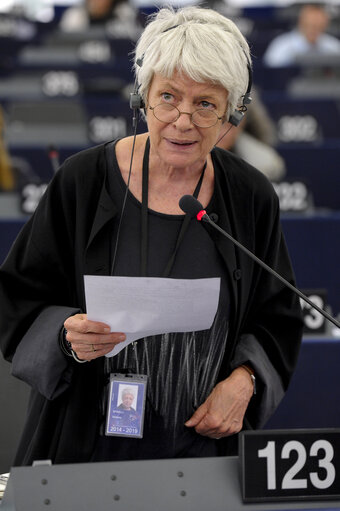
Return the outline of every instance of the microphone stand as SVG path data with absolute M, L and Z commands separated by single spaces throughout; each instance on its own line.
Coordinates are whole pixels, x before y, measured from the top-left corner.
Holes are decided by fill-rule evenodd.
M 207 213 L 203 210 L 198 213 L 197 218 L 199 221 L 203 220 L 219 231 L 220 233 L 231 241 L 251 258 L 256 262 L 263 268 L 269 272 L 277 278 L 313 308 L 335 325 L 336 327 L 340 329 L 340 323 L 327 312 L 314 303 L 305 295 L 298 289 L 265 263 L 249 250 L 229 234 L 212 221 Z

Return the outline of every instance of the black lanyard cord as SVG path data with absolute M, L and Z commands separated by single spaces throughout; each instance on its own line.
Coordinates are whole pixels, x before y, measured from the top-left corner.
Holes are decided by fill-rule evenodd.
M 141 223 L 141 251 L 140 272 L 141 276 L 147 276 L 148 244 L 148 193 L 149 171 L 149 160 L 150 142 L 148 137 L 146 142 L 143 160 L 142 194 Z M 163 272 L 163 277 L 168 277 L 172 269 L 177 252 L 183 239 L 189 225 L 191 219 L 189 215 L 185 215 L 177 239 L 174 251 L 169 260 Z M 199 194 L 207 165 L 207 162 L 205 162 L 198 182 L 194 191 L 193 195 L 196 199 Z
M 149 163 L 150 141 L 148 136 L 146 142 L 143 160 L 142 188 L 142 198 L 141 221 L 141 253 L 140 270 L 141 276 L 146 276 L 147 272 L 147 255 L 148 249 L 147 245 L 148 241 L 148 193 L 149 173 L 148 169 Z
M 119 222 L 118 226 L 116 239 L 114 251 L 111 266 L 110 275 L 114 275 L 114 269 L 116 261 L 119 240 L 122 223 L 128 195 L 131 176 L 132 170 L 132 166 L 137 134 L 137 121 L 135 118 L 134 124 L 134 128 L 132 148 L 130 159 L 128 178 L 125 192 L 123 200 L 123 204 Z

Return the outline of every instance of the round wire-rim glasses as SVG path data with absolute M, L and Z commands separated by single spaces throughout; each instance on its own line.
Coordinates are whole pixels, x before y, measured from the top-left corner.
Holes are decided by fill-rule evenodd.
M 182 114 L 186 114 L 189 115 L 192 123 L 199 127 L 206 128 L 213 127 L 218 121 L 223 119 L 223 116 L 219 117 L 215 111 L 204 109 L 198 109 L 191 113 L 189 112 L 181 112 L 176 106 L 164 103 L 160 103 L 154 107 L 149 106 L 149 108 L 153 113 L 156 119 L 164 123 L 171 123 L 177 121 Z

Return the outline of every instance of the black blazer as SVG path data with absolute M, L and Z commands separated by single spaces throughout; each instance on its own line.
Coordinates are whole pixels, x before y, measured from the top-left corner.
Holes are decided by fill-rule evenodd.
M 0 270 L 0 342 L 4 357 L 12 363 L 12 373 L 32 387 L 28 416 L 15 464 L 30 464 L 37 459 L 51 459 L 53 463 L 86 462 L 90 460 L 98 433 L 100 420 L 100 404 L 103 387 L 103 359 L 79 365 L 60 351 L 58 339 L 64 320 L 72 314 L 85 310 L 83 274 L 109 275 L 110 269 L 110 251 L 112 227 L 116 213 L 116 207 L 108 193 L 106 185 L 107 164 L 105 156 L 105 144 L 78 153 L 66 160 L 51 182 L 36 211 L 24 226 Z M 286 391 L 297 361 L 302 333 L 302 322 L 298 297 L 279 281 L 269 274 L 210 226 L 204 224 L 218 247 L 228 271 L 231 293 L 230 329 L 220 379 L 226 378 L 234 368 L 249 361 L 257 373 L 258 391 L 247 410 L 245 426 L 249 428 L 261 427 L 274 411 Z M 269 181 L 260 172 L 227 151 L 216 148 L 212 152 L 215 171 L 215 197 L 217 201 L 218 224 L 293 284 L 294 277 L 280 224 L 278 199 Z

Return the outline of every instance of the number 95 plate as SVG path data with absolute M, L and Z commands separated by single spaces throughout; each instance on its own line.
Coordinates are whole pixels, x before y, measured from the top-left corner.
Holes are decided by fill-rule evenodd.
M 340 498 L 340 429 L 298 429 L 296 430 L 279 430 L 245 431 L 240 434 L 239 449 L 242 482 L 242 497 L 244 502 L 255 502 L 293 500 L 323 500 L 330 499 L 334 500 Z

